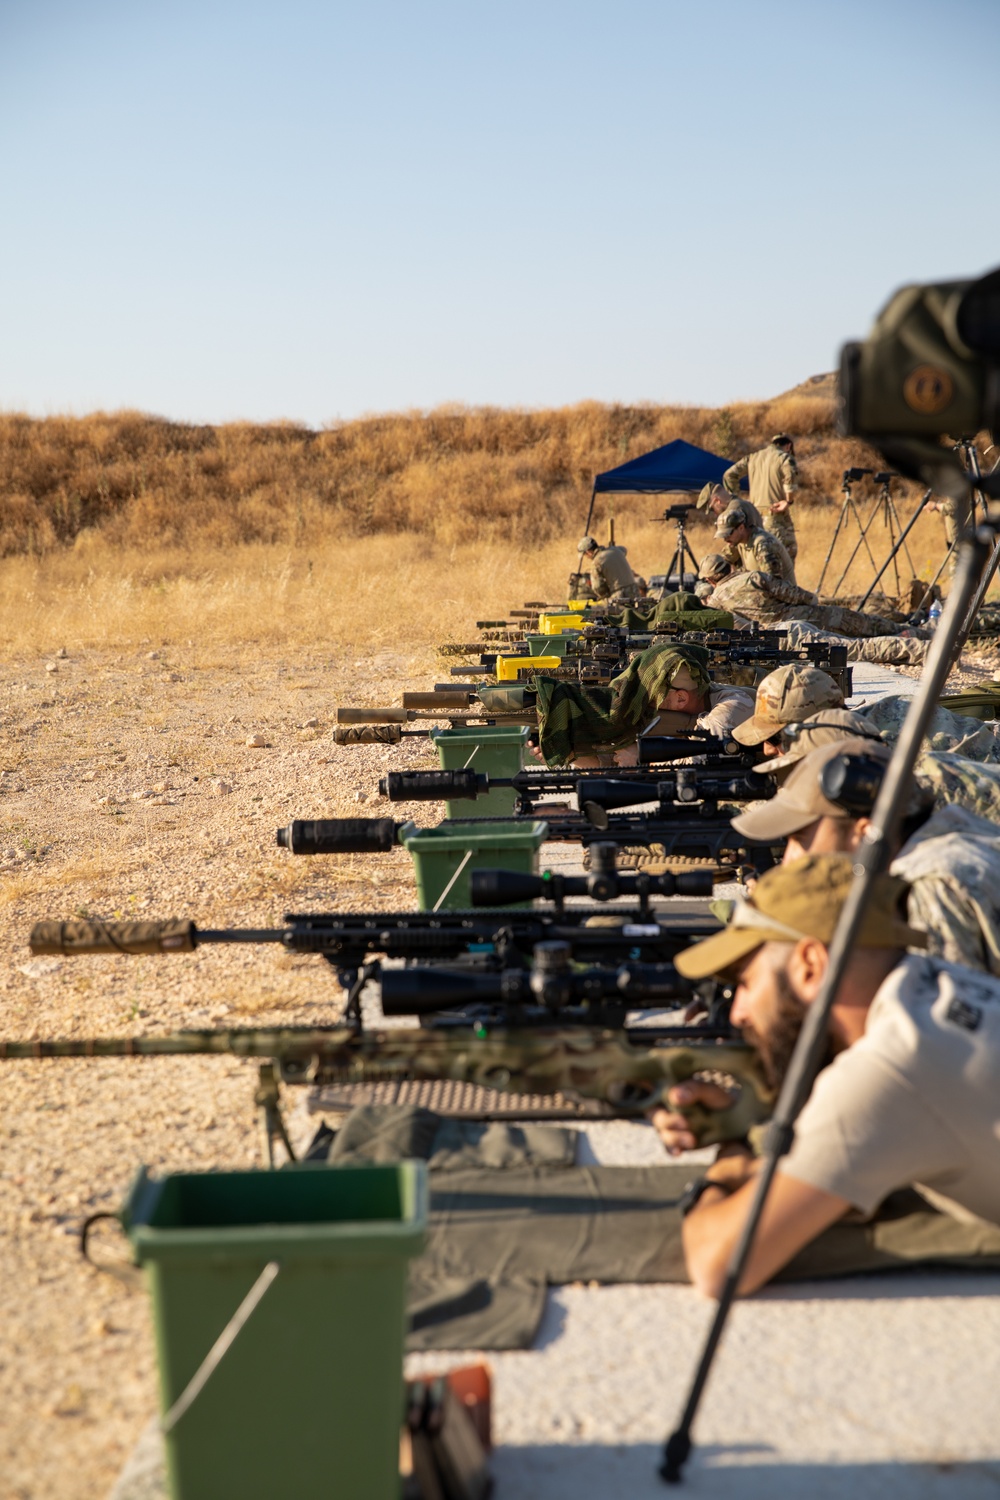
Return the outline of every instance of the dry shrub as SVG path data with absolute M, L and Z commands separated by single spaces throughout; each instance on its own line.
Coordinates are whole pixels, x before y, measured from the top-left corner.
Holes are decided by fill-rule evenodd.
M 824 396 L 791 394 L 774 401 L 737 405 L 724 409 L 604 405 L 594 402 L 548 411 L 453 407 L 370 417 L 315 432 L 288 423 L 194 426 L 129 411 L 35 420 L 17 413 L 0 415 L 0 556 L 46 554 L 72 544 L 84 533 L 94 533 L 112 548 L 230 547 L 243 543 L 290 543 L 412 530 L 450 544 L 503 535 L 532 546 L 574 528 L 588 501 L 594 474 L 678 437 L 735 457 L 760 444 L 779 426 L 790 430 L 806 445 L 805 496 L 830 494 L 845 462 L 857 461 L 857 447 L 832 438 L 832 404 Z

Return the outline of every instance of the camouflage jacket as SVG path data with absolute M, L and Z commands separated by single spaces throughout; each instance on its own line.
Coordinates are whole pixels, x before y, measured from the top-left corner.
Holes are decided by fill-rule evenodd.
M 554 766 L 567 764 L 577 755 L 587 754 L 599 748 L 612 748 L 634 741 L 654 717 L 678 666 L 685 664 L 700 687 L 709 688 L 708 653 L 704 647 L 671 643 L 653 646 L 636 656 L 608 687 L 587 687 L 539 675 L 536 681 L 539 745 L 547 764 Z
M 928 933 L 928 954 L 1000 976 L 1000 827 L 962 805 L 941 806 L 904 846 L 890 871 L 910 883 L 907 910 L 909 924 Z M 927 755 L 917 768 L 922 781 L 927 774 Z M 1000 806 L 1000 783 L 992 788 Z
M 638 592 L 635 576 L 626 556 L 625 549 L 618 546 L 609 546 L 598 551 L 590 562 L 592 581 L 599 598 L 607 598 L 618 593 L 637 598 Z
M 760 572 L 794 584 L 794 568 L 790 555 L 780 538 L 761 527 L 752 530 L 747 541 L 736 545 L 742 568 L 747 572 Z
M 963 717 L 939 706 L 932 717 L 925 742 L 934 752 L 951 752 L 951 759 L 1000 765 L 1000 722 L 982 723 L 976 719 Z M 859 711 L 890 743 L 897 738 L 911 702 L 910 698 L 892 694 Z M 955 774 L 954 768 L 949 766 L 949 774 Z
M 725 471 L 722 483 L 735 498 L 739 496 L 739 481 L 744 477 L 748 477 L 751 501 L 767 513 L 774 502 L 789 499 L 797 480 L 797 466 L 793 455 L 784 449 L 769 443 L 766 447 L 740 460 Z

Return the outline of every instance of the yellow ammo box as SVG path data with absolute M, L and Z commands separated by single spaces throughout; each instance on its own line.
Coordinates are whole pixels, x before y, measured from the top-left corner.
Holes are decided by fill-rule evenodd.
M 563 657 L 556 655 L 505 656 L 499 655 L 496 661 L 496 682 L 517 682 L 518 669 L 529 669 L 542 672 L 560 667 L 563 663 Z
M 563 613 L 559 614 L 542 612 L 539 617 L 538 633 L 549 635 L 557 635 L 566 630 L 582 630 L 584 622 L 584 616 L 580 613 Z

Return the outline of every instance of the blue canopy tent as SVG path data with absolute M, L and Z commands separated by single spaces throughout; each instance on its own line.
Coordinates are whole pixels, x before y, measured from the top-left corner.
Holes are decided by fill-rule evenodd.
M 708 483 L 720 483 L 731 462 L 693 444 L 677 439 L 595 477 L 584 533 L 589 536 L 597 493 L 634 493 L 655 494 L 685 492 L 697 493 Z M 685 585 L 685 558 L 689 558 L 697 573 L 697 562 L 684 535 L 683 523 L 678 520 L 678 544 L 665 576 L 669 579 L 677 567 L 681 586 Z M 747 489 L 747 482 L 743 480 L 740 488 Z
M 588 535 L 597 493 L 642 493 L 699 492 L 706 483 L 721 483 L 722 477 L 732 462 L 686 441 L 677 439 L 595 477 L 590 506 L 584 532 Z

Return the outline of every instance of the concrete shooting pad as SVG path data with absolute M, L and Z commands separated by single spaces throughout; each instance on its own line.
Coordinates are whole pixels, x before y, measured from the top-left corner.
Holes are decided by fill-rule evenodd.
M 993 1500 L 1000 1492 L 1000 1273 L 907 1272 L 765 1289 L 733 1310 L 695 1425 L 696 1446 L 678 1493 L 713 1500 Z M 482 1359 L 493 1371 L 496 1500 L 641 1500 L 670 1493 L 656 1474 L 664 1439 L 680 1414 L 714 1307 L 687 1286 L 575 1285 L 551 1289 L 537 1342 L 530 1351 L 407 1355 L 408 1377 Z M 666 1159 L 651 1127 L 626 1121 L 584 1124 L 577 1159 L 609 1165 L 656 1164 Z M 157 1430 L 151 1424 L 108 1500 L 166 1500 Z M 892 693 L 913 696 L 917 681 L 887 668 L 857 663 L 851 706 Z M 542 867 L 580 872 L 578 850 L 551 843 L 542 850 Z M 693 1177 L 714 1153 L 689 1153 Z

